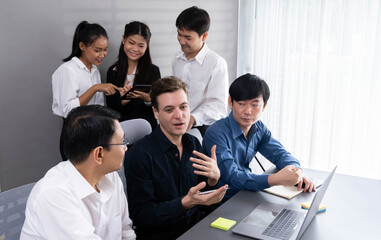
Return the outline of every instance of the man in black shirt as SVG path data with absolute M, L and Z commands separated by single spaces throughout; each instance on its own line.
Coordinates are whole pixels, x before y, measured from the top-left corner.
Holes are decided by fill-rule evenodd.
M 135 144 L 127 153 L 125 167 L 127 182 L 127 192 L 130 215 L 135 226 L 138 239 L 175 239 L 201 219 L 203 215 L 199 205 L 207 206 L 221 201 L 226 191 L 226 185 L 209 194 L 199 194 L 201 190 L 207 190 L 216 187 L 220 177 L 215 154 L 215 146 L 211 147 L 212 157 L 210 158 L 199 152 L 202 147 L 196 138 L 186 133 L 190 118 L 190 112 L 187 97 L 186 84 L 176 77 L 168 77 L 159 80 L 152 85 L 151 98 L 155 118 L 159 120 L 160 125 L 150 134 Z

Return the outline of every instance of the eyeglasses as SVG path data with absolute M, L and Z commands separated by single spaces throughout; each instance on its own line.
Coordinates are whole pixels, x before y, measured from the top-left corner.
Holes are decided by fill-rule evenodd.
M 102 144 L 103 147 L 114 145 L 123 145 L 121 146 L 125 145 L 125 146 L 129 145 L 129 142 L 124 142 L 124 141 L 121 143 L 116 143 L 110 144 L 112 143 L 108 144 Z

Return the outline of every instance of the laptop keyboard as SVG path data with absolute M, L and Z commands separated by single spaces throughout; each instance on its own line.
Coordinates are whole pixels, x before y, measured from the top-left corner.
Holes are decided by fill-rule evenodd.
M 266 228 L 262 234 L 268 236 L 284 240 L 287 240 L 292 235 L 293 231 L 294 228 L 300 219 L 303 215 L 302 213 L 295 211 L 287 209 L 283 209 L 276 217 L 267 228 Z

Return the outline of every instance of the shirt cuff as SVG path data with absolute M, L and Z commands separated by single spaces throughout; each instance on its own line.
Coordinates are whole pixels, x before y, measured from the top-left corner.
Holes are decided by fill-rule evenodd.
M 268 179 L 269 175 L 256 175 L 256 177 L 255 181 L 252 181 L 249 188 L 250 190 L 259 191 L 270 187 L 269 182 L 268 184 Z
M 193 116 L 195 120 L 195 123 L 193 127 L 200 126 L 204 125 L 203 124 L 202 122 L 204 122 L 200 119 L 202 119 L 202 114 L 200 113 L 191 113 L 191 116 Z
M 76 98 L 72 100 L 68 103 L 69 107 L 66 109 L 65 110 L 63 113 L 63 117 L 66 118 L 67 118 L 67 117 L 71 110 L 75 108 L 80 106 L 80 103 L 79 98 Z
M 186 211 L 183 206 L 181 202 L 182 198 L 179 198 L 172 207 L 172 212 L 173 216 L 179 217 L 186 214 Z

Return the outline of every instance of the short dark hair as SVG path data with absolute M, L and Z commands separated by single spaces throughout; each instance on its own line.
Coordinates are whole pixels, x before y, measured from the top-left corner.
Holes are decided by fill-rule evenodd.
M 151 98 L 152 106 L 158 109 L 158 105 L 157 98 L 160 95 L 164 93 L 170 92 L 174 92 L 180 89 L 181 89 L 187 94 L 189 93 L 188 92 L 186 84 L 177 77 L 173 76 L 169 76 L 167 77 L 161 78 L 161 79 L 153 83 L 151 90 L 150 96 Z
M 183 29 L 197 32 L 199 36 L 200 36 L 209 30 L 210 24 L 210 20 L 209 15 L 205 10 L 201 9 L 196 6 L 193 6 L 182 11 L 176 20 L 176 27 L 179 29 Z
M 120 114 L 112 109 L 99 105 L 88 105 L 78 107 L 71 110 L 66 119 L 61 134 L 64 153 L 73 164 L 78 164 L 86 160 L 93 149 L 99 146 L 103 146 L 107 149 L 111 139 L 116 129 L 115 120 L 120 119 Z
M 231 102 L 236 101 L 248 100 L 259 97 L 261 95 L 262 95 L 264 102 L 265 106 L 270 96 L 270 91 L 268 86 L 266 82 L 260 78 L 258 76 L 247 73 L 247 74 L 241 76 L 234 80 L 229 89 L 229 94 L 231 98 Z

